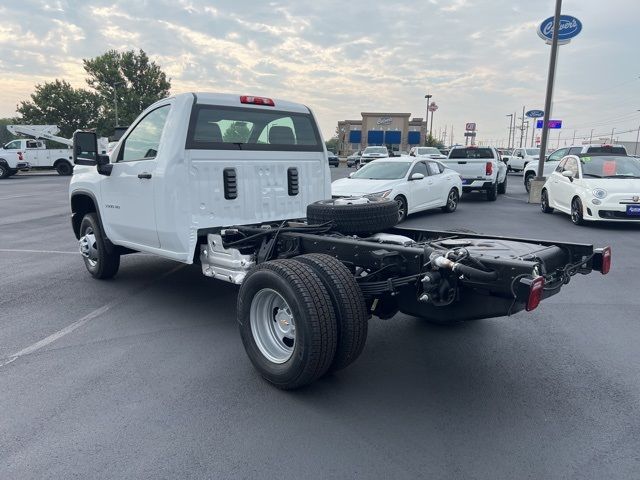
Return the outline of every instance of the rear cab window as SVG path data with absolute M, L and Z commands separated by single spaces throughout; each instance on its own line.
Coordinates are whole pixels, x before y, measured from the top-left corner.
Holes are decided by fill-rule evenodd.
M 449 159 L 491 159 L 495 158 L 492 148 L 484 148 L 480 147 L 478 148 L 458 148 L 451 150 L 449 155 Z
M 263 109 L 207 105 L 195 105 L 192 110 L 186 145 L 186 149 L 221 150 L 303 151 L 324 152 L 323 145 L 315 123 L 310 113 L 303 113 Z
M 625 148 L 621 146 L 618 147 L 614 146 L 603 145 L 601 146 L 596 146 L 587 148 L 587 153 L 607 153 L 615 155 L 621 155 L 626 156 L 627 152 Z

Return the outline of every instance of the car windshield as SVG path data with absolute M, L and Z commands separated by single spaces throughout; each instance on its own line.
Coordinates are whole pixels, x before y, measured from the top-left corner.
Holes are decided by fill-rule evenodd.
M 584 178 L 640 178 L 640 159 L 624 156 L 585 156 L 580 158 Z
M 536 148 L 528 148 L 530 149 L 526 149 L 527 156 L 528 155 L 535 156 L 539 155 L 539 153 L 540 149 Z
M 417 149 L 417 154 L 420 155 L 434 155 L 432 154 L 440 155 L 441 153 L 438 149 L 434 148 L 426 147 L 422 147 Z
M 367 147 L 364 152 L 365 153 L 379 153 L 386 154 L 388 153 L 386 148 L 384 147 Z
M 382 162 L 377 160 L 368 164 L 353 174 L 350 178 L 380 180 L 390 180 L 403 178 L 406 174 L 411 164 L 410 162 Z
M 491 148 L 457 148 L 450 151 L 449 158 L 453 159 L 476 158 L 494 158 L 493 152 Z

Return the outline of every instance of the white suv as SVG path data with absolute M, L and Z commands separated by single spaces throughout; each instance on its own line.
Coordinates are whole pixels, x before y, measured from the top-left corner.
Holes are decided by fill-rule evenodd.
M 546 178 L 553 173 L 562 158 L 567 155 L 575 155 L 583 153 L 607 153 L 615 155 L 628 155 L 624 145 L 592 144 L 586 144 L 584 145 L 576 145 L 560 148 L 554 151 L 546 158 L 544 166 L 543 174 Z M 536 161 L 528 164 L 525 168 L 523 174 L 524 184 L 527 192 L 530 192 L 530 183 L 537 174 L 538 162 Z

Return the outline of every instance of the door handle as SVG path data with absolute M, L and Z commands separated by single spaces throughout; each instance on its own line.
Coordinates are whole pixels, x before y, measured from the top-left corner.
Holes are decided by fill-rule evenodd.
M 152 178 L 152 174 L 147 172 L 142 172 L 137 175 L 139 179 L 150 179 Z

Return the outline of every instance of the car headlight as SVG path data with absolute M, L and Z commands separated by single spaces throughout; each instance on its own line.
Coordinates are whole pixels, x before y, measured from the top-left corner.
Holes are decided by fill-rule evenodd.
M 606 197 L 607 196 L 607 192 L 603 189 L 598 189 L 600 188 L 592 190 L 592 194 L 597 198 L 602 199 Z
M 381 197 L 385 198 L 390 194 L 392 190 L 391 189 L 389 190 L 383 191 L 365 195 L 363 196 L 367 198 Z

